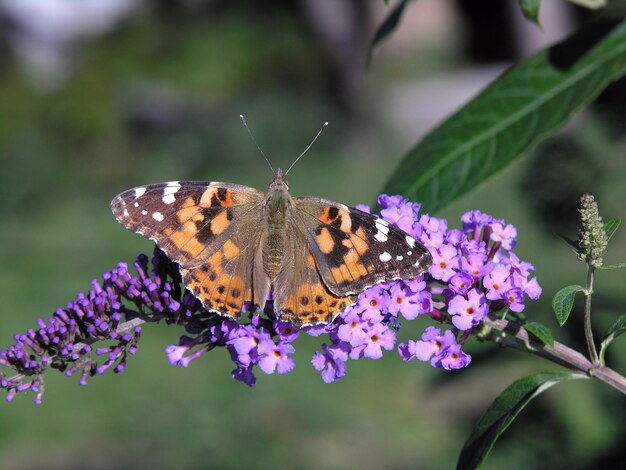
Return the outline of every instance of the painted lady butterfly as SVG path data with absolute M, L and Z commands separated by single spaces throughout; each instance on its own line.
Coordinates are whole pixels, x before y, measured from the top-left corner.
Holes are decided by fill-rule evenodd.
M 432 263 L 432 256 L 426 248 L 412 237 L 384 220 L 368 213 L 323 199 L 311 197 L 291 197 L 287 182 L 279 168 L 266 193 L 242 185 L 214 182 L 173 182 L 147 185 L 128 190 L 118 195 L 112 202 L 112 212 L 123 226 L 153 240 L 174 261 L 178 263 L 184 284 L 202 303 L 206 309 L 238 319 L 245 301 L 263 308 L 269 295 L 273 297 L 276 316 L 298 327 L 330 322 L 347 307 L 356 301 L 356 295 L 365 289 L 383 281 L 412 278 L 426 271 Z
M 413 278 L 427 271 L 433 261 L 428 250 L 411 236 L 382 219 L 365 212 L 323 199 L 311 197 L 291 197 L 282 171 L 278 169 L 267 193 L 243 185 L 214 182 L 169 182 L 138 187 L 119 194 L 112 202 L 112 212 L 123 226 L 152 240 L 179 266 L 183 283 L 202 303 L 207 310 L 238 319 L 245 302 L 263 309 L 270 294 L 274 302 L 274 310 L 277 317 L 298 327 L 330 322 L 356 300 L 356 295 L 367 288 L 384 281 Z M 328 123 L 325 123 L 311 143 L 290 166 L 285 175 L 311 147 Z M 240 116 L 252 139 L 271 168 L 269 161 L 250 132 L 244 117 Z

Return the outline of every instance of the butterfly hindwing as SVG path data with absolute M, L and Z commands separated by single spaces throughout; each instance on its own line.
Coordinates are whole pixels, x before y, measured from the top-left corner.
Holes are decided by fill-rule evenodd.
M 332 293 L 322 282 L 315 259 L 307 242 L 306 235 L 293 223 L 287 229 L 287 243 L 285 250 L 284 259 L 292 262 L 283 264 L 274 283 L 274 309 L 278 317 L 293 324 L 298 327 L 320 323 L 329 323 L 348 306 L 355 302 L 354 296 L 338 296 Z
M 249 223 L 242 226 L 206 260 L 203 265 L 193 269 L 181 267 L 180 271 L 185 285 L 202 303 L 207 310 L 213 311 L 239 319 L 244 302 L 255 303 L 253 288 L 253 264 L 255 252 L 261 232 L 257 224 Z
M 264 200 L 264 193 L 246 186 L 227 183 L 195 182 L 185 181 L 153 184 L 130 189 L 118 195 L 112 202 L 112 210 L 118 221 L 125 227 L 153 240 L 170 258 L 185 268 L 195 268 L 201 266 L 221 249 L 234 231 L 234 227 L 245 225 L 241 221 L 253 214 L 257 213 Z
M 317 266 L 318 271 L 329 290 L 340 297 L 360 293 L 366 288 L 384 281 L 413 278 L 425 272 L 432 263 L 432 257 L 428 250 L 411 236 L 384 220 L 368 213 L 323 199 L 306 197 L 294 199 L 299 224 L 307 239 Z

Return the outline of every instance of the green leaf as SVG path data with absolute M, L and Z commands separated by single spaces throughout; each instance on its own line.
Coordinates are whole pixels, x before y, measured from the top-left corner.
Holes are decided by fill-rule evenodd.
M 475 188 L 484 180 L 502 169 L 542 140 L 553 134 L 569 120 L 573 114 L 587 104 L 610 83 L 626 74 L 626 19 L 607 32 L 607 25 L 584 28 L 561 44 L 542 51 L 511 68 L 460 110 L 421 140 L 403 159 L 384 188 L 387 194 L 401 194 L 413 200 L 420 201 L 426 212 L 435 212 Z
M 520 6 L 523 13 L 526 18 L 534 23 L 538 26 L 540 26 L 539 19 L 539 15 L 541 0 L 518 0 Z
M 537 322 L 530 322 L 524 325 L 525 330 L 538 339 L 544 344 L 551 346 L 555 345 L 554 344 L 554 338 L 552 333 L 549 328 L 542 324 Z
M 368 64 L 372 55 L 377 47 L 396 29 L 400 22 L 406 7 L 411 0 L 401 0 L 394 8 L 387 18 L 386 18 L 378 29 L 370 45 L 368 55 Z
M 601 343 L 600 350 L 600 358 L 601 364 L 604 364 L 604 354 L 609 344 L 617 337 L 622 333 L 626 332 L 626 314 L 618 317 L 608 329 Z
M 606 234 L 608 240 L 610 240 L 613 235 L 619 227 L 622 221 L 618 218 L 612 218 L 604 224 L 604 230 Z
M 626 315 L 622 315 L 617 319 L 616 319 L 614 323 L 610 326 L 605 335 L 605 339 L 610 336 L 614 337 L 626 331 Z
M 607 1 L 603 0 L 569 0 L 571 3 L 593 10 L 601 8 L 605 6 Z
M 552 306 L 558 322 L 560 326 L 563 326 L 567 320 L 571 312 L 573 306 L 575 294 L 578 292 L 584 291 L 584 287 L 577 285 L 572 285 L 561 289 L 555 295 L 552 301 Z
M 600 269 L 607 270 L 621 269 L 626 268 L 626 262 L 621 263 L 609 265 L 599 266 L 596 268 Z
M 511 423 L 533 398 L 557 383 L 566 380 L 587 377 L 581 374 L 570 372 L 541 372 L 515 381 L 498 396 L 475 426 L 465 444 L 457 462 L 457 469 L 474 469 L 480 466 L 485 460 L 499 436 L 506 430 Z

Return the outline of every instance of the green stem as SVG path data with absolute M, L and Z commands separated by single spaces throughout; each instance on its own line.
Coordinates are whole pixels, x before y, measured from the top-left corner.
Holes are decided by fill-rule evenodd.
M 586 283 L 585 294 L 584 319 L 584 330 L 589 356 L 590 360 L 595 366 L 599 366 L 600 363 L 595 345 L 591 323 L 591 296 L 593 293 L 593 285 L 594 267 L 589 261 L 587 265 L 588 266 Z

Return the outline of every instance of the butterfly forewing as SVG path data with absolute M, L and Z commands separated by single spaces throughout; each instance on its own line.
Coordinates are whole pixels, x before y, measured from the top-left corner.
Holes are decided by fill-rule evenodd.
M 296 218 L 298 224 L 308 241 L 320 275 L 330 291 L 339 296 L 344 296 L 359 293 L 368 287 L 384 281 L 413 278 L 427 271 L 432 263 L 432 257 L 428 250 L 411 236 L 382 219 L 362 211 L 329 201 L 316 198 L 294 198 Z
M 234 231 L 247 223 L 246 218 L 257 213 L 264 200 L 264 193 L 246 186 L 227 183 L 195 182 L 184 181 L 154 184 L 133 188 L 118 195 L 112 202 L 112 211 L 119 222 L 127 228 L 155 241 L 160 248 L 174 261 L 186 268 L 195 268 L 202 265 L 217 252 L 232 235 Z

